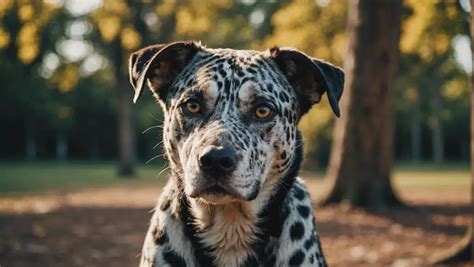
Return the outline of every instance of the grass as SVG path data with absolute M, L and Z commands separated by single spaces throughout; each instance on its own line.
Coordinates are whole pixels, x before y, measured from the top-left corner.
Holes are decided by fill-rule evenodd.
M 163 183 L 167 174 L 157 175 L 162 171 L 163 165 L 157 164 L 137 164 L 136 168 L 137 172 L 135 179 L 118 178 L 116 164 L 111 162 L 56 162 L 52 161 L 44 162 L 8 162 L 0 162 L 0 195 L 40 193 L 51 191 L 71 191 L 86 187 L 95 187 L 100 186 L 155 183 Z M 439 188 L 455 188 L 464 189 L 469 188 L 471 182 L 469 166 L 465 164 L 456 164 L 456 163 L 437 165 L 424 163 L 416 164 L 401 163 L 395 166 L 393 174 L 393 181 L 396 186 L 408 187 Z M 320 179 L 324 178 L 324 172 L 310 172 L 302 170 L 301 176 L 308 179 Z
M 436 169 L 428 169 L 424 168 L 418 169 L 395 169 L 393 176 L 393 181 L 395 185 L 403 187 L 443 188 L 450 188 L 469 189 L 471 182 L 470 170 L 468 168 L 458 167 L 460 168 Z
M 52 191 L 70 191 L 85 187 L 93 187 L 110 185 L 147 183 L 158 182 L 162 182 L 167 175 L 163 174 L 159 175 L 164 165 L 153 164 L 147 165 L 137 163 L 135 179 L 121 178 L 117 176 L 117 167 L 115 163 L 109 162 L 50 162 L 0 162 L 0 195 L 23 193 L 34 193 Z
M 414 163 L 400 162 L 395 165 L 392 174 L 392 182 L 396 187 L 407 188 L 412 188 L 416 189 L 420 188 L 431 189 L 460 189 L 469 190 L 471 183 L 471 177 L 469 163 L 452 163 L 435 164 L 427 162 Z M 302 170 L 300 174 L 303 178 L 313 180 L 323 179 L 325 175 L 325 171 L 308 171 Z

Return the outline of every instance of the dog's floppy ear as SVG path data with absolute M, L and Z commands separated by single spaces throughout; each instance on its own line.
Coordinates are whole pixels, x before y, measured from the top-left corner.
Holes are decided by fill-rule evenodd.
M 154 95 L 160 100 L 165 101 L 168 90 L 170 85 L 174 79 L 184 68 L 201 47 L 191 40 L 186 42 L 177 42 L 169 44 L 159 44 L 146 47 L 131 54 L 129 61 L 129 71 L 130 81 L 135 91 L 133 102 L 136 103 L 142 92 L 145 81 L 149 80 L 149 86 Z
M 340 117 L 339 101 L 343 92 L 344 82 L 344 73 L 342 69 L 324 61 L 312 58 L 297 50 L 289 48 L 280 48 L 274 47 L 269 50 L 272 59 L 276 62 L 280 69 L 285 75 L 292 86 L 296 91 L 300 105 L 301 115 L 305 114 L 313 104 L 318 103 L 321 99 L 322 95 L 326 92 L 332 109 L 336 116 Z

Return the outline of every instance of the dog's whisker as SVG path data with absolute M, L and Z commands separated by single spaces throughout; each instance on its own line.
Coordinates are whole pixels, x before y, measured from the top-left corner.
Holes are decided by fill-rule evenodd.
M 155 149 L 164 143 L 164 141 L 161 141 L 157 143 L 153 148 L 154 149 Z
M 163 125 L 154 125 L 156 126 L 152 126 L 148 128 L 143 131 L 142 130 L 142 134 L 144 134 L 153 129 L 158 128 L 163 128 Z
M 155 177 L 155 180 L 158 180 L 159 179 L 161 174 L 162 174 L 166 171 L 170 169 L 170 166 L 167 166 L 161 170 Z
M 148 113 L 149 116 L 155 120 L 161 123 L 164 123 L 164 121 L 162 120 L 150 113 Z
M 149 164 L 149 163 L 157 158 L 161 157 L 165 154 L 163 153 L 160 154 L 153 157 L 147 161 L 146 160 L 145 164 Z

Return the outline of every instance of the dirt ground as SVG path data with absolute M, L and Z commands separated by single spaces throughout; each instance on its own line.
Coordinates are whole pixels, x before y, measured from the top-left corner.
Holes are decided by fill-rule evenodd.
M 146 230 L 151 210 L 160 190 L 158 186 L 139 185 L 141 186 L 89 189 L 71 193 L 56 193 L 18 197 L 0 197 L 0 267 L 35 266 L 137 266 L 141 246 Z M 449 247 L 459 241 L 466 230 L 471 210 L 469 206 L 469 191 L 415 189 L 403 191 L 402 199 L 413 208 L 370 213 L 351 208 L 344 204 L 326 207 L 314 207 L 325 254 L 330 266 L 425 266 L 429 257 Z M 316 200 L 319 186 L 313 181 L 307 184 Z M 473 266 L 467 263 L 462 266 Z

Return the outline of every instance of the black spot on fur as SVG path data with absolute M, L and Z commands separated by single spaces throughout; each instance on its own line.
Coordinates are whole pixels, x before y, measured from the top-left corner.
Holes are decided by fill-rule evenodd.
M 292 240 L 292 241 L 296 241 L 301 239 L 303 237 L 305 229 L 304 230 L 304 225 L 300 222 L 298 221 L 291 226 L 290 231 L 290 236 Z
M 248 72 L 254 75 L 258 72 L 254 69 L 250 68 L 246 70 L 248 71 Z
M 227 73 L 226 72 L 225 70 L 221 69 L 220 68 L 219 73 L 222 77 L 225 77 Z
M 174 251 L 170 249 L 163 252 L 163 259 L 172 266 L 186 267 L 186 263 L 184 259 Z
M 304 190 L 299 187 L 294 187 L 294 194 L 295 198 L 297 198 L 299 200 L 303 200 L 306 196 L 306 194 Z
M 168 237 L 165 231 L 161 230 L 159 230 L 156 228 L 155 228 L 152 233 L 156 244 L 161 245 L 163 245 L 167 243 L 168 241 Z
M 228 79 L 227 78 L 224 82 L 224 94 L 226 95 L 230 95 L 230 91 L 231 81 Z
M 289 261 L 289 265 L 292 266 L 298 266 L 302 264 L 304 260 L 305 256 L 305 254 L 300 250 L 296 250 L 298 251 L 294 252 Z
M 304 242 L 304 246 L 306 250 L 308 250 L 314 245 L 315 241 L 314 235 L 311 236 L 311 237 Z
M 273 94 L 274 90 L 273 91 L 273 86 L 271 83 L 267 85 L 267 89 L 270 94 Z
M 318 235 L 315 235 L 315 241 L 317 245 L 319 252 L 316 252 L 316 255 L 317 259 L 321 266 L 327 266 L 321 245 L 321 243 Z
M 307 218 L 309 216 L 310 212 L 310 208 L 308 206 L 302 205 L 298 205 L 297 209 L 299 213 L 303 218 Z
M 167 199 L 164 199 L 160 205 L 160 209 L 163 211 L 166 211 L 170 206 L 171 202 L 169 198 L 165 198 Z

